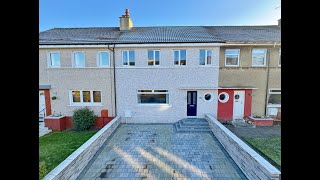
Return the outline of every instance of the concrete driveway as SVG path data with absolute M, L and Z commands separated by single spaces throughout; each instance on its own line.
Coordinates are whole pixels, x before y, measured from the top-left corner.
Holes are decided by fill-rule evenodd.
M 246 179 L 246 178 L 236 164 L 232 160 L 215 138 L 212 133 L 205 132 L 201 133 L 197 132 L 192 132 L 182 133 L 176 132 L 172 124 L 159 125 L 135 124 L 123 124 L 118 128 L 114 134 L 100 149 L 81 173 L 78 179 Z

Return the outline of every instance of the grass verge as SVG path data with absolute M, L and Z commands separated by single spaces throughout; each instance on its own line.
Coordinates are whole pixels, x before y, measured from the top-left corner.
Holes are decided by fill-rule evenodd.
M 67 131 L 55 131 L 43 136 L 39 138 L 39 175 L 41 179 L 42 178 L 53 169 L 58 165 L 78 148 L 91 137 L 97 132 L 97 130 L 81 131 L 65 130 Z

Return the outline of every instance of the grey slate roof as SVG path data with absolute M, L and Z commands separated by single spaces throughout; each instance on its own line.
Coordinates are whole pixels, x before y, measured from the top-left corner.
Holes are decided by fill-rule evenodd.
M 184 43 L 225 42 L 272 42 L 274 41 L 281 42 L 280 27 L 275 25 L 273 26 L 173 26 L 151 27 L 134 27 L 129 31 L 120 32 L 118 27 L 104 27 L 82 28 L 55 28 L 39 33 L 39 44 L 43 45 L 58 44 L 88 44 L 127 43 Z

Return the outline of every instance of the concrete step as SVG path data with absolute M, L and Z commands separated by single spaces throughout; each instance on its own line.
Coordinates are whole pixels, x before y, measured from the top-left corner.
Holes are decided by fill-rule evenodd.
M 231 124 L 235 127 L 245 127 L 254 128 L 257 127 L 253 124 L 250 124 L 244 121 L 245 122 L 239 121 L 231 121 Z
M 193 125 L 202 126 L 207 126 L 208 124 L 208 122 L 194 122 L 182 121 L 178 121 L 182 123 L 181 124 L 188 126 L 188 125 L 193 126 Z
M 175 128 L 177 132 L 211 132 L 211 131 L 210 127 L 208 123 L 205 119 L 195 118 L 186 118 L 181 120 L 180 120 L 174 124 Z

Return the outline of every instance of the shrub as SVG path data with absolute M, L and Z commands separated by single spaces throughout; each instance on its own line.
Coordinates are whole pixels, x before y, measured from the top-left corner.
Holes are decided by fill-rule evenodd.
M 72 121 L 75 126 L 75 129 L 79 131 L 82 131 L 90 129 L 93 126 L 94 122 L 97 118 L 93 111 L 89 110 L 88 107 L 86 107 L 84 108 L 75 110 L 73 115 L 72 117 Z
M 40 161 L 42 162 L 39 162 L 39 179 L 41 179 L 47 174 L 47 170 L 46 165 L 44 161 Z

